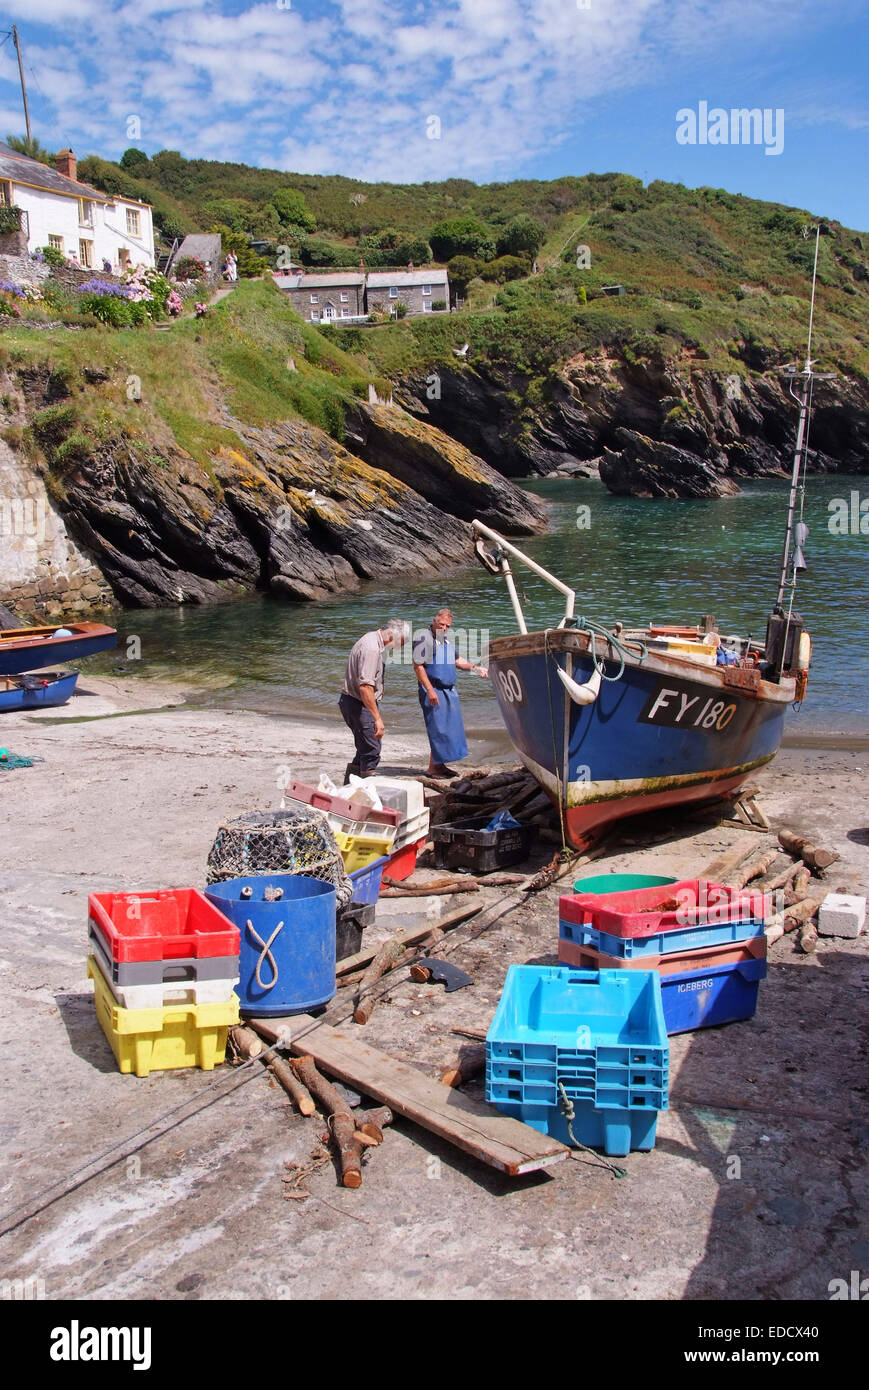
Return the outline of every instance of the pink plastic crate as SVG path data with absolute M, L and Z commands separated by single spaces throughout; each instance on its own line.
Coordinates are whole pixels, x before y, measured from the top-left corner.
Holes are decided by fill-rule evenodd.
M 558 962 L 587 970 L 624 969 L 657 970 L 662 976 L 717 968 L 767 958 L 767 938 L 763 935 L 735 944 L 730 943 L 663 955 L 640 956 L 633 958 L 622 958 L 599 952 L 591 947 L 559 937 L 558 945 Z
M 373 824 L 399 827 L 401 817 L 399 811 L 386 808 L 378 811 L 359 802 L 351 802 L 335 795 L 322 792 L 304 783 L 293 781 L 287 793 L 287 798 L 308 804 L 313 808 L 332 813 L 345 819 Z
M 712 925 L 728 922 L 763 922 L 769 910 L 769 897 L 761 892 L 740 890 L 705 880 L 685 880 L 671 884 L 621 893 L 561 896 L 559 904 L 559 917 L 568 922 L 593 926 L 596 930 L 622 937 L 641 937 L 689 926 Z

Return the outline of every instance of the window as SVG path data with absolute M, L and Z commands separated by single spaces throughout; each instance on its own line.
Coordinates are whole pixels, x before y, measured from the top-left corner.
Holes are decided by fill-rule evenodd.
M 0 184 L 0 205 L 7 206 L 12 204 L 11 182 L 3 180 Z
M 319 315 L 319 311 L 315 309 L 311 311 L 311 321 L 318 321 L 320 316 Z
M 84 199 L 79 199 L 79 225 L 93 227 L 93 210 L 94 206 L 92 202 Z
M 82 266 L 87 269 L 93 268 L 93 242 L 89 240 L 80 239 L 79 244 L 79 259 Z
M 422 287 L 422 292 L 423 296 L 430 296 L 432 292 L 432 288 L 430 284 L 426 285 L 424 284 Z
M 392 299 L 396 299 L 398 296 L 398 291 L 397 287 L 389 287 L 389 297 Z
M 125 248 L 118 248 L 118 264 L 122 270 L 127 268 L 130 264 L 130 252 Z
M 349 292 L 345 291 L 340 291 L 340 297 L 341 303 L 349 303 Z
M 432 304 L 431 300 L 423 300 L 423 312 L 432 312 Z
M 313 292 L 310 296 L 310 301 L 313 305 L 319 303 L 319 295 Z
M 341 317 L 346 318 L 350 316 L 349 308 L 341 308 Z
M 62 252 L 64 249 L 62 236 L 53 234 L 48 234 L 48 245 L 53 248 Z
M 126 230 L 129 235 L 135 237 L 140 237 L 140 215 L 139 211 L 131 209 L 126 209 Z

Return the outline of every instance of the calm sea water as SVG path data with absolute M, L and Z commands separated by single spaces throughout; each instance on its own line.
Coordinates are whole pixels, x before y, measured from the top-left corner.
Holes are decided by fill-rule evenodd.
M 761 635 L 776 592 L 788 488 L 782 480 L 747 482 L 740 497 L 663 502 L 613 497 L 599 484 L 585 480 L 536 480 L 525 485 L 548 506 L 551 528 L 547 535 L 518 544 L 577 591 L 576 612 L 606 623 L 695 622 L 707 611 L 716 615 L 721 632 Z M 90 669 L 116 669 L 128 635 L 141 637 L 142 663 L 123 663 L 126 672 L 222 684 L 202 697 L 205 704 L 289 715 L 335 707 L 348 650 L 358 636 L 395 614 L 422 627 L 443 604 L 453 608 L 455 628 L 495 637 L 516 630 L 503 582 L 475 566 L 446 576 L 368 584 L 358 593 L 315 604 L 289 604 L 261 596 L 223 607 L 137 611 L 123 615 L 119 651 L 96 659 Z M 808 569 L 801 577 L 796 605 L 813 636 L 813 664 L 806 703 L 791 717 L 790 730 L 869 732 L 866 692 L 869 676 L 866 623 L 869 612 L 869 536 L 830 534 L 830 499 L 868 493 L 867 478 L 812 477 L 806 503 Z M 564 613 L 560 597 L 533 574 L 516 569 L 529 630 L 555 625 Z M 394 726 L 409 727 L 420 719 L 411 665 L 392 666 L 387 673 L 387 719 Z M 469 732 L 501 728 L 500 718 L 488 682 L 460 672 L 460 689 Z M 579 507 L 590 508 L 590 527 L 577 529 Z

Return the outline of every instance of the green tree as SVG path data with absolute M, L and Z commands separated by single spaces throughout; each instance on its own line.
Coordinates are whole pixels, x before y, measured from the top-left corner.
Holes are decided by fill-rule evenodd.
M 130 147 L 123 153 L 119 162 L 121 168 L 129 171 L 135 175 L 145 176 L 150 162 L 145 152 L 135 147 Z
M 447 266 L 449 280 L 456 291 L 461 297 L 465 297 L 468 285 L 471 280 L 478 276 L 480 269 L 480 263 L 474 258 L 463 255 L 459 255 L 450 259 Z
M 458 255 L 472 256 L 482 260 L 492 260 L 495 254 L 495 245 L 494 238 L 489 228 L 475 217 L 463 217 L 443 220 L 433 227 L 428 238 L 435 257 L 439 260 L 447 261 Z
M 272 196 L 271 202 L 277 213 L 282 224 L 287 225 L 292 224 L 302 228 L 307 232 L 313 232 L 316 227 L 316 220 L 303 194 L 290 187 L 276 189 Z
M 530 271 L 530 262 L 523 257 L 511 255 L 503 255 L 482 266 L 479 273 L 485 280 L 503 283 L 521 278 L 528 275 Z
M 545 230 L 542 224 L 528 214 L 522 214 L 511 220 L 498 237 L 498 251 L 500 256 L 520 256 L 525 255 L 533 259 L 543 242 L 545 235 Z
M 32 135 L 29 139 L 25 136 L 7 135 L 7 144 L 15 151 L 38 161 L 53 168 L 55 160 L 55 154 L 42 147 L 38 139 Z

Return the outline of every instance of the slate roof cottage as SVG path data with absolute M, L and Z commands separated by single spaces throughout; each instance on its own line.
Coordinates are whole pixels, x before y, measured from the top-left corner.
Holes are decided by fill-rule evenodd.
M 434 303 L 443 304 L 445 309 L 449 306 L 448 274 L 446 270 L 426 269 L 402 272 L 371 272 L 367 278 L 367 301 L 369 313 L 376 309 L 388 313 L 400 303 L 405 303 L 408 314 L 413 315 L 434 312 Z
M 69 149 L 60 151 L 52 168 L 17 152 L 0 141 L 0 203 L 22 208 L 22 239 L 30 253 L 49 244 L 69 258 L 74 258 L 85 268 L 101 269 L 105 258 L 117 269 L 139 265 L 154 266 L 154 244 L 151 205 L 130 198 L 107 194 L 77 180 L 76 156 Z
M 411 315 L 435 312 L 434 304 L 449 305 L 449 284 L 446 270 L 429 269 L 420 271 L 382 272 L 366 274 L 362 270 L 327 273 L 312 273 L 274 274 L 275 284 L 289 296 L 293 308 L 308 322 L 354 321 L 364 318 L 373 311 L 390 312 L 402 301 Z

